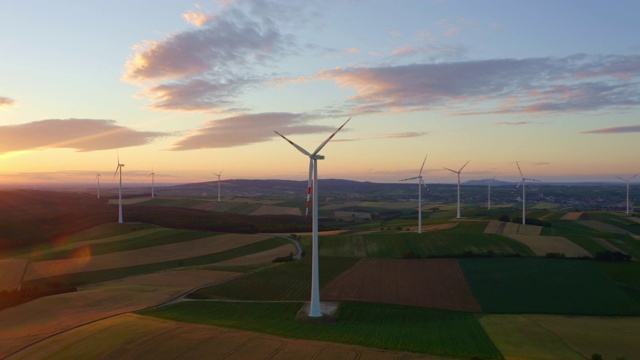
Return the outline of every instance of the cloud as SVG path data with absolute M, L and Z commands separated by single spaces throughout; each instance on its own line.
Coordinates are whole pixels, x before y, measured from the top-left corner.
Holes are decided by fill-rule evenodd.
M 15 106 L 15 102 L 13 99 L 6 97 L 0 96 L 0 109 L 4 108 L 8 108 L 14 106 Z
M 134 47 L 135 54 L 126 62 L 122 80 L 142 86 L 141 95 L 150 98 L 152 109 L 193 111 L 214 110 L 230 106 L 235 97 L 255 86 L 261 86 L 267 75 L 273 71 L 274 64 L 297 49 L 293 36 L 287 34 L 287 26 L 294 27 L 295 23 L 304 17 L 304 12 L 297 12 L 296 6 L 289 6 L 263 1 L 229 3 L 223 7 L 219 14 L 207 15 L 200 11 L 185 14 L 186 20 L 201 27 L 168 36 L 160 41 L 147 41 Z M 284 23 L 277 20 L 296 18 Z
M 16 125 L 0 126 L 0 153 L 15 151 L 54 148 L 69 148 L 81 151 L 87 151 L 111 149 L 142 145 L 146 144 L 157 138 L 168 134 L 157 132 L 144 132 L 116 125 L 114 120 L 74 119 L 51 119 Z
M 428 134 L 428 132 L 404 132 L 400 133 L 394 133 L 382 135 L 377 138 L 393 138 L 391 139 L 400 138 L 405 138 L 420 137 Z
M 631 126 L 626 126 L 612 127 L 593 130 L 586 131 L 582 131 L 581 133 L 586 134 L 596 134 L 629 133 L 640 132 L 640 125 L 635 125 Z
M 529 113 L 591 111 L 609 108 L 625 108 L 640 105 L 640 55 L 600 56 L 575 55 L 561 58 L 495 59 L 491 60 L 425 63 L 395 66 L 339 68 L 318 72 L 315 78 L 335 81 L 339 86 L 356 90 L 356 94 L 349 99 L 356 113 L 369 113 L 387 111 L 422 111 L 446 106 L 452 114 L 465 115 L 501 113 Z
M 493 123 L 496 125 L 526 125 L 530 123 L 526 121 L 520 121 L 518 122 L 499 122 Z
M 348 48 L 350 49 L 346 49 L 345 52 L 352 54 L 360 53 L 360 49 L 358 48 Z
M 204 127 L 191 132 L 173 144 L 172 150 L 188 150 L 210 148 L 226 148 L 267 141 L 278 135 L 273 132 L 277 131 L 288 137 L 291 134 L 308 134 L 321 132 L 329 134 L 335 131 L 335 127 L 316 125 L 311 125 L 304 123 L 312 117 L 303 114 L 281 113 L 262 113 L 260 114 L 245 114 L 207 122 Z

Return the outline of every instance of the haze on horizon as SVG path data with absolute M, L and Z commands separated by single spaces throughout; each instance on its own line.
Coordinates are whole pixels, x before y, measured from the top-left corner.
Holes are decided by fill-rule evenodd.
M 458 168 L 470 159 L 461 180 L 492 178 L 513 182 L 520 178 L 514 161 L 519 161 L 525 175 L 547 181 L 617 181 L 616 176 L 629 177 L 639 172 L 640 125 L 640 25 L 637 20 L 640 3 L 630 0 L 617 1 L 614 7 L 602 1 L 513 3 L 496 1 L 303 1 L 223 1 L 158 3 L 150 0 L 131 2 L 90 2 L 74 0 L 62 4 L 40 0 L 4 4 L 0 19 L 3 49 L 0 95 L 0 185 L 93 183 L 98 172 L 105 186 L 112 186 L 117 153 L 124 164 L 124 183 L 143 183 L 154 170 L 156 184 L 215 181 L 214 173 L 224 169 L 223 179 L 307 179 L 307 159 L 273 133 L 275 129 L 305 148 L 314 148 L 351 115 L 354 119 L 324 149 L 318 177 L 390 183 L 417 174 L 424 155 L 429 154 L 425 169 L 426 182 L 454 183 L 457 179 L 442 167 Z

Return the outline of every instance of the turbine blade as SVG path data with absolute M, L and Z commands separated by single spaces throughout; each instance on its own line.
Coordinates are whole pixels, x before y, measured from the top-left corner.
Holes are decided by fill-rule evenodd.
M 303 148 L 293 142 L 287 138 L 283 135 L 276 131 L 273 131 L 280 136 L 285 140 L 288 142 L 297 149 L 304 154 L 308 156 L 312 156 L 310 153 Z
M 520 167 L 518 161 L 516 161 L 517 166 L 520 174 L 522 176 L 520 177 L 524 179 L 524 176 L 523 175 Z
M 454 173 L 458 173 L 459 172 L 452 169 L 444 167 L 443 168 L 450 171 Z
M 616 176 L 617 178 L 625 182 L 627 182 L 627 180 L 619 176 Z
M 423 161 L 422 165 L 420 169 L 419 176 L 421 176 L 424 166 L 425 163 L 428 156 L 429 155 L 426 155 Z
M 312 177 L 313 173 L 313 160 L 314 159 L 310 158 L 309 167 L 309 174 L 308 181 L 307 196 L 306 203 L 305 218 L 305 222 L 308 218 L 308 216 L 311 198 Z
M 118 172 L 119 168 L 120 170 L 120 165 L 119 163 L 114 173 L 113 178 L 115 179 L 116 176 Z
M 639 175 L 640 175 L 640 174 L 636 174 L 630 178 L 629 181 L 629 182 Z
M 464 167 L 468 166 L 467 165 L 470 161 L 470 160 L 468 161 L 462 166 L 458 172 L 461 172 L 464 168 Z
M 418 176 L 419 177 L 413 177 L 400 180 L 401 181 L 405 181 L 417 179 L 422 178 Z
M 351 119 L 351 117 L 346 121 L 319 146 L 318 147 L 314 152 L 312 155 L 314 156 L 318 154 L 321 149 L 341 130 Z

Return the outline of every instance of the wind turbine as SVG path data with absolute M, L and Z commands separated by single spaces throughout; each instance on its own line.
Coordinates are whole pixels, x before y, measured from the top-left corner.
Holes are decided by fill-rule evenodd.
M 119 159 L 119 155 L 118 153 L 117 163 L 117 167 L 115 172 L 113 178 L 119 173 L 119 218 L 118 222 L 123 224 L 122 207 L 122 167 L 124 167 L 124 164 L 121 164 Z
M 444 167 L 444 169 L 445 169 L 457 174 L 457 218 L 459 219 L 461 218 L 460 207 L 460 175 L 462 171 L 470 161 L 469 159 L 458 171 Z
M 418 176 L 410 178 L 408 178 L 400 180 L 401 181 L 406 181 L 411 180 L 418 179 L 418 233 L 421 234 L 422 232 L 422 216 L 421 193 L 421 189 L 423 185 L 424 185 L 426 189 L 426 184 L 424 183 L 422 175 L 421 176 L 428 154 L 424 159 Z
M 216 173 L 212 173 L 217 176 L 218 180 L 218 200 L 216 201 L 220 202 L 221 201 L 220 194 L 221 194 L 220 187 L 220 178 L 223 171 L 219 171 L 221 172 L 217 174 Z
M 309 317 L 321 317 L 322 315 L 320 308 L 319 270 L 318 257 L 318 173 L 317 160 L 323 160 L 324 156 L 318 154 L 321 149 L 349 122 L 351 117 L 343 124 L 322 143 L 316 149 L 313 153 L 310 153 L 281 134 L 276 131 L 275 132 L 299 151 L 310 158 L 309 171 L 305 219 L 308 215 L 310 196 L 312 192 L 313 197 L 312 201 L 313 205 L 312 218 L 312 273 L 311 296 Z
M 495 179 L 495 175 L 493 178 L 489 180 L 488 185 L 488 210 L 491 210 L 491 184 Z
M 100 196 L 100 178 L 101 174 L 99 173 L 96 174 L 97 186 L 97 197 L 99 200 Z
M 621 177 L 618 176 L 616 177 L 625 182 L 626 182 L 627 186 L 626 187 L 627 192 L 626 193 L 626 213 L 628 216 L 629 212 L 629 203 L 630 205 L 629 196 L 630 182 L 637 176 L 640 174 L 635 174 L 635 175 L 629 178 L 630 179 L 625 179 Z
M 151 178 L 151 197 L 153 198 L 155 197 L 154 190 L 154 180 L 155 174 L 152 168 L 152 172 L 147 176 L 150 176 Z
M 521 182 L 516 186 L 516 190 L 521 184 L 522 186 L 522 224 L 525 225 L 526 223 L 526 195 L 525 191 L 526 181 L 539 181 L 541 180 L 530 178 L 525 178 L 522 172 L 518 162 L 516 161 L 517 166 L 520 174 L 521 176 Z

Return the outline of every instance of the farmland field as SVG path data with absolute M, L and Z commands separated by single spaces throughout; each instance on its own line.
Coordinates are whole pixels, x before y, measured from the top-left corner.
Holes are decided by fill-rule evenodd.
M 308 300 L 310 292 L 311 266 L 310 258 L 306 257 L 299 261 L 285 263 L 252 273 L 237 280 L 201 289 L 189 295 L 189 297 L 198 299 L 205 298 L 219 298 L 253 300 Z M 320 276 L 320 287 L 324 285 L 336 276 L 355 264 L 358 259 L 334 257 L 320 257 Z
M 540 258 L 496 258 L 492 259 L 463 259 L 459 260 L 467 280 L 476 298 L 485 312 L 492 313 L 535 313 L 585 315 L 640 315 L 640 303 L 606 276 L 592 262 L 579 260 L 560 260 Z
M 472 312 L 481 312 L 480 308 L 464 278 L 462 271 L 457 261 L 453 259 L 404 260 L 362 259 L 354 266 L 336 277 L 320 290 L 322 298 L 326 300 L 345 300 L 417 306 Z
M 235 234 L 223 234 L 194 240 L 144 248 L 140 249 L 110 253 L 102 255 L 91 256 L 91 247 L 79 248 L 76 256 L 72 258 L 31 262 L 24 280 L 31 280 L 40 278 L 57 276 L 75 272 L 94 271 L 158 263 L 189 258 L 214 253 L 220 252 L 266 240 L 269 236 L 259 235 Z
M 2 335 L 0 339 L 0 359 L 27 345 L 70 328 L 110 316 L 142 309 L 168 301 L 195 287 L 216 282 L 240 275 L 236 273 L 199 270 L 183 270 L 145 275 L 84 287 L 78 291 L 42 298 L 0 311 L 0 324 L 2 324 Z
M 330 256 L 389 258 L 399 259 L 409 255 L 418 256 L 422 258 L 438 256 L 448 256 L 461 255 L 466 253 L 483 254 L 490 252 L 497 254 L 518 254 L 528 256 L 536 255 L 526 246 L 516 241 L 500 235 L 492 234 L 483 234 L 483 230 L 486 226 L 486 222 L 462 222 L 453 228 L 420 234 L 412 232 L 385 231 L 366 234 L 349 234 L 323 238 L 320 242 L 320 254 Z
M 28 261 L 24 259 L 0 259 L 0 291 L 7 291 L 16 290 L 20 283 L 22 276 L 25 271 Z
M 600 353 L 604 359 L 614 359 L 623 357 L 629 360 L 640 358 L 640 346 L 638 346 L 638 334 L 640 334 L 640 318 L 592 317 L 579 317 L 536 315 L 527 315 L 527 317 L 556 334 L 567 344 L 587 358 L 590 358 L 593 353 Z
M 391 360 L 400 358 L 408 360 L 447 360 L 439 357 L 402 352 L 385 351 L 349 345 L 323 343 L 314 341 L 284 338 L 240 330 L 166 320 L 147 316 L 125 314 L 94 323 L 57 336 L 18 354 L 14 359 L 54 359 L 87 358 L 137 359 L 147 357 L 151 352 L 156 356 L 162 354 L 163 358 L 177 358 L 184 356 L 191 358 L 240 360 L 249 358 L 259 360 L 263 359 L 284 360 L 332 360 L 336 359 Z
M 535 252 L 538 256 L 544 256 L 548 253 L 560 253 L 564 254 L 568 257 L 582 257 L 584 256 L 589 257 L 591 254 L 587 251 L 576 244 L 563 237 L 559 236 L 524 235 L 514 234 L 515 235 L 507 235 L 513 239 L 523 243 Z
M 506 360 L 515 359 L 560 360 L 584 360 L 583 356 L 569 346 L 559 337 L 554 333 L 524 315 L 485 315 L 480 318 L 480 322 L 490 338 L 502 353 Z
M 501 355 L 485 333 L 473 314 L 405 306 L 346 302 L 341 304 L 338 321 L 333 325 L 322 326 L 293 319 L 303 303 L 270 303 L 193 301 L 182 302 L 164 307 L 141 312 L 141 314 L 172 320 L 235 328 L 294 338 L 343 343 L 378 348 L 413 352 L 445 356 L 469 358 L 475 356 L 485 359 L 502 359 Z

